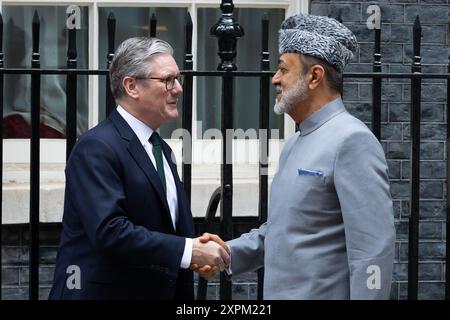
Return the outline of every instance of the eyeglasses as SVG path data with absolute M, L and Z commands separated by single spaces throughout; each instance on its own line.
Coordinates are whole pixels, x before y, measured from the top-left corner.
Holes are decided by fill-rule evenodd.
M 183 81 L 183 75 L 180 74 L 176 76 L 170 76 L 166 78 L 154 77 L 135 77 L 135 79 L 146 80 L 146 79 L 151 80 L 158 80 L 161 82 L 165 83 L 166 88 L 168 91 L 173 89 L 175 82 L 176 79 L 182 87 Z

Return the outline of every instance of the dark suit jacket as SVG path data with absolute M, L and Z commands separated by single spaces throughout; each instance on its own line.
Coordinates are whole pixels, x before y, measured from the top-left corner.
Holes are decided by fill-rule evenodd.
M 58 252 L 53 286 L 49 298 L 54 299 L 193 299 L 193 275 L 191 270 L 179 268 L 185 245 L 185 237 L 194 237 L 194 227 L 188 201 L 176 170 L 176 166 L 171 160 L 171 148 L 163 141 L 163 152 L 170 165 L 177 189 L 179 214 L 176 231 L 174 230 L 163 186 L 155 169 L 138 138 L 116 109 L 106 120 L 80 137 L 73 150 L 66 167 L 66 181 L 63 226 L 60 247 Z M 71 271 L 70 266 L 79 266 L 81 289 L 76 289 L 71 285 L 67 286 L 67 282 L 74 284 L 76 274 Z

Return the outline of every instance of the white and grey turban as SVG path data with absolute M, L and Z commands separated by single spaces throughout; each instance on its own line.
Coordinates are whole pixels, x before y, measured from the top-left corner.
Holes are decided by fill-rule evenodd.
M 343 72 L 344 68 L 351 60 L 358 47 L 357 39 L 353 33 L 346 27 L 333 18 L 322 16 L 306 15 L 300 14 L 289 17 L 283 22 L 279 34 L 279 51 L 280 55 L 286 53 L 298 53 L 318 58 L 327 62 L 336 67 L 339 72 Z

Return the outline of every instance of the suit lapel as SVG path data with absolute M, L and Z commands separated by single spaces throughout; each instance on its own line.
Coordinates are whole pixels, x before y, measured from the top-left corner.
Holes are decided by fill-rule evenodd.
M 132 156 L 149 180 L 153 185 L 156 189 L 157 193 L 162 201 L 167 212 L 170 215 L 169 207 L 168 206 L 165 192 L 160 178 L 156 170 L 152 164 L 145 150 L 136 135 L 130 142 L 128 146 L 128 149 Z
M 110 118 L 115 124 L 123 139 L 130 141 L 127 148 L 131 155 L 143 172 L 155 189 L 158 195 L 162 202 L 166 212 L 166 215 L 169 219 L 170 225 L 173 229 L 173 225 L 166 197 L 161 180 L 158 175 L 156 170 L 152 164 L 144 148 L 137 137 L 129 126 L 119 113 L 115 110 L 111 113 Z

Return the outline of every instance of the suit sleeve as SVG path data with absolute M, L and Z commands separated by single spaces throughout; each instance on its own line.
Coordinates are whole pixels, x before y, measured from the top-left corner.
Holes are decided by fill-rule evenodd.
M 66 193 L 70 195 L 66 200 L 74 213 L 81 221 L 82 226 L 94 248 L 100 252 L 121 260 L 127 263 L 141 265 L 156 265 L 168 268 L 172 275 L 177 274 L 186 241 L 183 237 L 151 231 L 130 221 L 126 213 L 126 195 L 123 185 L 123 170 L 119 161 L 113 150 L 104 142 L 94 137 L 88 137 L 78 142 L 72 153 L 66 169 Z
M 338 195 L 344 222 L 347 253 L 350 273 L 350 299 L 389 299 L 394 256 L 395 238 L 393 207 L 389 186 L 388 171 L 383 149 L 371 132 L 367 131 L 360 131 L 352 134 L 343 141 L 336 156 L 334 172 L 335 186 Z
M 231 249 L 231 270 L 233 275 L 238 275 L 242 273 L 253 271 L 263 267 L 264 261 L 264 243 L 267 227 L 267 221 L 257 229 L 252 229 L 250 232 L 243 234 L 238 238 L 227 242 Z

